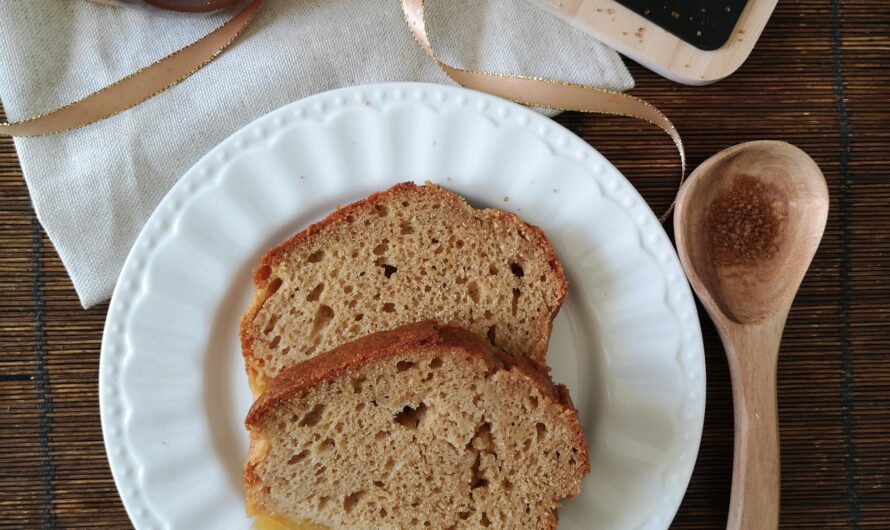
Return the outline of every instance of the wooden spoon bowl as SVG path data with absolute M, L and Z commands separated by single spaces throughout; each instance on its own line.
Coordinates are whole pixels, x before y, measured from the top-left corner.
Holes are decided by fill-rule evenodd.
M 704 300 L 704 295 L 712 297 L 722 314 L 737 323 L 756 322 L 770 316 L 770 312 L 790 305 L 821 238 L 824 228 L 828 204 L 827 188 L 820 169 L 806 153 L 787 143 L 772 141 L 758 141 L 738 145 L 720 152 L 698 167 L 680 193 L 675 221 L 677 245 L 686 249 L 684 266 L 690 265 L 706 289 L 698 294 Z M 709 251 L 708 223 L 709 205 L 728 192 L 741 176 L 757 180 L 769 194 L 779 225 L 773 244 L 774 252 L 769 258 L 739 265 L 715 262 Z M 693 207 L 680 208 L 681 203 Z
M 829 200 L 824 176 L 813 160 L 801 150 L 782 141 L 757 141 L 730 147 L 707 160 L 690 175 L 678 196 L 674 224 L 678 252 L 690 282 L 714 322 L 724 344 L 732 377 L 735 423 L 734 469 L 728 528 L 765 530 L 778 527 L 779 499 L 779 450 L 776 402 L 776 368 L 780 340 L 790 306 L 818 246 L 826 224 Z

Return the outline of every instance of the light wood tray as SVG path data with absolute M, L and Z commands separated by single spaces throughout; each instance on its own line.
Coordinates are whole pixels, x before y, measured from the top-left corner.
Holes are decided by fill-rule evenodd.
M 612 0 L 530 0 L 537 3 L 626 56 L 667 78 L 687 85 L 703 85 L 715 82 L 728 76 L 741 66 L 751 52 L 778 0 L 750 0 L 742 13 L 728 42 L 722 47 L 713 51 L 705 51 L 685 42 L 652 22 Z

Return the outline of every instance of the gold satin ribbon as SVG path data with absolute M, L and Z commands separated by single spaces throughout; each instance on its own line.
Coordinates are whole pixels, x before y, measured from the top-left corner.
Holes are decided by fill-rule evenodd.
M 61 108 L 20 122 L 0 123 L 0 134 L 14 136 L 39 136 L 63 132 L 85 126 L 121 113 L 174 86 L 210 62 L 226 49 L 252 20 L 263 0 L 251 0 L 248 4 L 230 20 L 200 40 L 80 100 Z M 424 13 L 424 0 L 400 0 L 408 27 L 418 43 L 447 76 L 462 86 L 495 95 L 521 104 L 563 111 L 572 111 L 634 117 L 656 125 L 671 137 L 678 151 L 681 162 L 681 185 L 686 173 L 685 152 L 680 135 L 668 118 L 652 105 L 641 99 L 618 92 L 595 87 L 534 77 L 474 71 L 456 68 L 442 62 L 434 52 L 427 34 Z M 663 221 L 669 216 L 673 208 L 673 203 L 659 219 Z
M 656 108 L 644 100 L 615 91 L 584 85 L 540 78 L 506 74 L 481 72 L 459 69 L 443 63 L 434 52 L 427 34 L 424 12 L 424 0 L 401 0 L 404 14 L 409 27 L 417 42 L 437 64 L 447 76 L 462 86 L 494 95 L 525 105 L 563 111 L 572 111 L 632 117 L 644 120 L 659 127 L 671 137 L 678 151 L 681 162 L 680 185 L 684 180 L 686 172 L 685 150 L 680 135 L 670 120 Z M 659 218 L 661 222 L 665 221 L 673 210 L 675 200 Z
M 21 121 L 12 123 L 0 123 L 0 134 L 15 136 L 40 136 L 64 132 L 91 124 L 116 115 L 137 105 L 174 86 L 213 60 L 227 48 L 250 22 L 261 5 L 262 0 L 251 0 L 251 2 L 227 22 L 201 39 L 114 83 L 81 99 L 56 110 Z

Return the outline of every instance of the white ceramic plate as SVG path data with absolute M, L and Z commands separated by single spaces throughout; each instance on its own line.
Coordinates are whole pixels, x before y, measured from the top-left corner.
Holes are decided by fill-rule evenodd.
M 468 90 L 421 84 L 388 84 L 341 89 L 289 104 L 248 125 L 211 151 L 174 186 L 148 221 L 126 261 L 109 310 L 101 352 L 100 397 L 103 432 L 112 471 L 128 513 L 137 529 L 249 529 L 240 485 L 248 441 L 242 422 L 251 402 L 238 344 L 237 323 L 253 294 L 250 273 L 265 250 L 340 206 L 404 180 L 433 181 L 465 196 L 476 205 L 509 209 L 546 231 L 566 269 L 571 291 L 555 323 L 549 356 L 555 379 L 569 387 L 586 432 L 593 466 L 580 495 L 560 510 L 560 529 L 666 529 L 678 508 L 695 462 L 703 424 L 705 377 L 702 340 L 693 299 L 673 248 L 654 215 L 628 181 L 596 151 L 558 124 L 518 105 Z

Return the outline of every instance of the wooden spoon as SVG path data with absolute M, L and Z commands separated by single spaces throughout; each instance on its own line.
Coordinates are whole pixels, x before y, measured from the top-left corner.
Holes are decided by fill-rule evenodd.
M 776 368 L 781 337 L 790 306 L 820 242 L 826 222 L 829 203 L 825 178 L 816 163 L 803 151 L 785 142 L 758 141 L 735 145 L 709 158 L 692 173 L 678 195 L 674 224 L 678 252 L 690 282 L 714 322 L 724 345 L 732 378 L 735 424 L 735 443 L 732 488 L 727 529 L 768 530 L 778 527 L 780 487 L 779 445 L 776 394 Z

